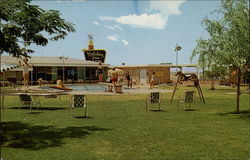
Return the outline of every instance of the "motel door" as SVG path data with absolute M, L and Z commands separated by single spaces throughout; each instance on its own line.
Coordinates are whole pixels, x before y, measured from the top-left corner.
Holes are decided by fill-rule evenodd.
M 142 85 L 146 85 L 147 83 L 147 69 L 140 69 L 140 84 Z

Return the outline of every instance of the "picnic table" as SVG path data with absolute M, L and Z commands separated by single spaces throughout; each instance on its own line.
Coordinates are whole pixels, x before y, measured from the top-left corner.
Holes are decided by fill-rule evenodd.
M 65 95 L 67 93 L 60 91 L 61 92 L 56 91 L 58 92 L 51 91 L 47 92 L 37 91 L 30 91 L 28 92 L 10 92 L 5 93 L 5 95 L 14 96 L 18 96 L 22 94 L 24 94 L 28 95 L 32 97 L 38 98 L 40 97 L 49 98 L 53 98 L 57 99 L 58 98 L 59 100 L 59 104 L 61 108 L 62 104 L 61 95 Z

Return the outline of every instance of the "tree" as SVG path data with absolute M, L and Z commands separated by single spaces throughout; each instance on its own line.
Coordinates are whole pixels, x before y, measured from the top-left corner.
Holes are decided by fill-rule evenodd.
M 208 50 L 209 52 L 208 48 L 208 44 L 205 39 L 204 41 L 202 38 L 198 40 L 197 41 L 197 45 L 193 51 L 193 52 L 190 58 L 191 62 L 197 55 L 199 55 L 198 59 L 198 63 L 199 65 L 202 69 L 202 72 L 203 76 L 202 74 L 203 80 L 205 75 L 204 74 L 205 68 L 206 68 L 209 63 L 210 65 L 209 58 L 206 57 Z
M 227 72 L 227 67 L 222 66 L 218 66 L 214 64 L 214 65 L 209 66 L 209 69 L 205 71 L 205 75 L 209 78 L 211 78 L 212 82 L 211 83 L 211 90 L 215 90 L 215 83 L 214 81 L 219 79 L 220 78 L 226 77 L 225 76 Z
M 52 10 L 46 11 L 38 6 L 29 4 L 32 0 L 1 0 L 0 3 L 0 54 L 6 52 L 14 56 L 18 56 L 22 55 L 25 56 L 35 51 L 25 48 L 33 44 L 44 46 L 48 44 L 48 40 L 54 40 L 63 39 L 67 36 L 67 32 L 75 32 L 75 30 L 72 23 L 66 21 L 60 17 L 60 13 L 56 10 Z
M 198 54 L 198 62 L 199 66 L 203 68 L 203 77 L 205 75 L 212 80 L 211 85 L 211 89 L 214 90 L 215 88 L 215 84 L 214 80 L 216 79 L 225 77 L 225 76 L 227 72 L 227 67 L 223 65 L 216 65 L 218 64 L 214 63 L 213 58 L 211 55 L 216 52 L 216 48 L 212 47 L 209 41 L 210 40 L 205 40 L 201 38 L 198 40 L 197 41 L 197 45 L 193 51 L 193 52 L 190 58 L 191 58 L 191 62 Z M 206 67 L 206 71 L 205 69 Z
M 192 56 L 199 55 L 199 60 L 202 58 L 207 60 L 206 62 L 214 64 L 218 66 L 230 66 L 234 68 L 237 74 L 237 88 L 236 109 L 236 113 L 239 113 L 240 83 L 241 77 L 246 70 L 246 65 L 250 57 L 250 51 L 249 28 L 249 2 L 246 0 L 222 0 L 220 9 L 213 11 L 217 14 L 217 18 L 212 19 L 206 18 L 202 22 L 205 26 L 209 36 L 207 39 L 202 39 L 202 38 L 197 41 L 197 45 L 194 51 Z

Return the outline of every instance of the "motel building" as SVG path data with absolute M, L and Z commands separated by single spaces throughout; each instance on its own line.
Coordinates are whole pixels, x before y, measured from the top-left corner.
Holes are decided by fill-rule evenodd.
M 150 64 L 146 65 L 137 65 L 133 66 L 128 65 L 116 66 L 115 67 L 123 70 L 124 71 L 124 75 L 119 77 L 120 83 L 122 84 L 126 84 L 126 73 L 129 73 L 130 77 L 131 77 L 132 81 L 135 85 L 146 85 L 150 83 L 150 82 L 151 77 L 154 71 L 155 75 L 155 83 L 158 84 L 170 83 L 171 82 L 170 77 L 170 65 L 168 64 Z
M 94 83 L 98 81 L 97 69 L 99 64 L 98 62 L 86 61 L 81 59 L 66 57 L 34 57 L 29 58 L 28 64 L 32 67 L 29 72 L 30 84 L 32 85 L 36 85 L 39 78 L 42 78 L 50 83 L 54 84 L 60 75 L 63 78 L 65 83 Z M 5 72 L 5 79 L 15 83 L 22 83 L 22 73 L 23 69 L 20 67 Z M 1 56 L 1 62 L 7 64 L 18 65 L 18 59 L 14 57 L 10 56 Z M 104 80 L 107 76 L 107 72 L 109 64 L 102 64 L 104 72 Z M 1 78 L 2 80 L 3 73 L 1 73 Z
M 37 79 L 41 78 L 45 80 L 51 84 L 55 83 L 59 76 L 63 78 L 65 83 L 70 83 L 74 84 L 81 83 L 98 83 L 98 77 L 97 70 L 100 62 L 86 61 L 86 60 L 68 57 L 55 57 L 49 56 L 39 57 L 34 56 L 29 59 L 28 63 L 31 67 L 29 70 L 30 85 L 37 85 Z M 108 64 L 102 63 L 103 71 L 103 79 L 105 82 L 108 78 L 108 71 L 114 67 L 124 70 L 124 75 L 119 76 L 119 83 L 126 84 L 126 79 L 125 75 L 128 71 L 135 85 L 147 85 L 153 72 L 155 72 L 156 80 L 156 84 L 169 83 L 170 81 L 170 66 L 168 65 L 157 64 L 153 65 L 145 65 L 131 66 L 127 65 L 117 66 L 111 66 Z M 5 71 L 5 80 L 7 80 L 17 84 L 22 84 L 22 75 L 23 69 L 20 67 L 11 70 Z M 18 65 L 18 60 L 16 57 L 8 56 L 1 56 L 1 62 L 7 64 Z M 0 73 L 1 81 L 4 73 Z

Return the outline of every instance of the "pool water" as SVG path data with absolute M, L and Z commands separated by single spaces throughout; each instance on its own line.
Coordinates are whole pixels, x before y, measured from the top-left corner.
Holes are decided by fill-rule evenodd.
M 66 85 L 67 88 L 70 88 L 74 90 L 72 91 L 105 91 L 107 87 L 105 86 L 107 85 L 92 84 L 93 85 L 85 84 L 87 85 L 83 84 L 85 85 Z M 47 86 L 43 86 L 45 87 L 39 87 L 42 89 L 51 89 L 56 90 L 58 89 L 54 89 Z
M 107 87 L 104 85 L 67 85 L 68 88 L 71 88 L 75 91 L 104 91 Z

